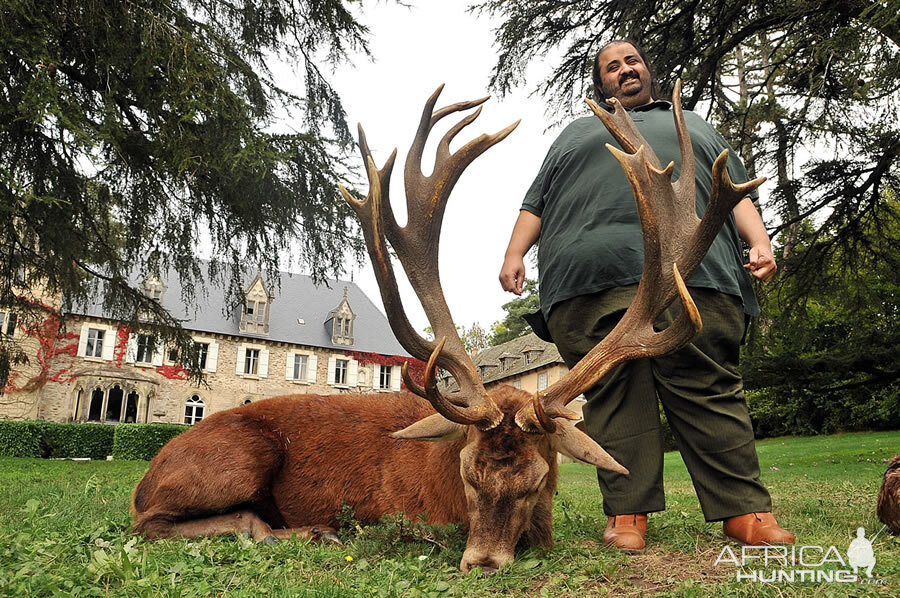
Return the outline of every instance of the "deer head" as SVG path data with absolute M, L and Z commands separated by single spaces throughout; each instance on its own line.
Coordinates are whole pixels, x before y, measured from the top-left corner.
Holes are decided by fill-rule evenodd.
M 733 204 L 728 191 L 715 196 L 702 223 L 696 216 L 693 195 L 693 155 L 678 104 L 676 114 L 684 165 L 679 182 L 671 184 L 673 164 L 663 170 L 620 105 L 612 117 L 597 107 L 598 114 L 630 155 L 610 147 L 632 181 L 640 213 L 646 253 L 643 276 L 636 299 L 617 328 L 560 381 L 537 396 L 506 386 L 487 392 L 462 344 L 443 294 L 438 273 L 438 241 L 446 201 L 463 170 L 477 157 L 510 134 L 518 122 L 494 134 L 476 137 L 451 154 L 449 146 L 453 138 L 480 115 L 481 108 L 454 125 L 439 142 L 433 173 L 426 177 L 421 170 L 422 152 L 431 129 L 445 116 L 481 105 L 487 98 L 458 103 L 433 111 L 443 85 L 427 101 L 405 167 L 404 178 L 408 212 L 407 226 L 398 226 L 389 203 L 389 187 L 396 149 L 379 170 L 373 161 L 363 130 L 359 128 L 359 146 L 365 163 L 370 187 L 366 199 L 358 200 L 341 186 L 342 195 L 359 216 L 389 321 L 400 343 L 413 356 L 428 362 L 423 387 L 402 372 L 408 389 L 431 402 L 437 413 L 393 434 L 396 439 L 427 440 L 465 436 L 466 442 L 460 453 L 460 472 L 467 497 L 469 537 L 461 565 L 463 572 L 476 565 L 493 570 L 512 560 L 516 543 L 523 539 L 547 546 L 551 544 L 550 514 L 556 482 L 555 451 L 627 476 L 629 472 L 569 420 L 578 418 L 564 406 L 623 360 L 666 353 L 686 344 L 701 327 L 699 315 L 679 274 L 679 269 L 690 271 L 698 264 Z M 414 331 L 404 312 L 386 243 L 392 246 L 432 326 L 436 340 L 427 340 Z M 677 295 L 684 306 L 683 314 L 666 330 L 654 333 L 651 323 Z M 458 382 L 459 392 L 444 396 L 437 388 L 436 367 L 448 370 Z M 720 159 L 717 181 L 728 178 Z

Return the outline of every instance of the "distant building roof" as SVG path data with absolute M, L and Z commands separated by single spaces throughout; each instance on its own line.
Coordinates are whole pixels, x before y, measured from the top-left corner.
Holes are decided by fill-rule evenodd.
M 268 334 L 240 331 L 240 309 L 230 314 L 224 313 L 225 291 L 217 286 L 195 291 L 195 303 L 188 307 L 182 300 L 182 287 L 178 276 L 163 277 L 167 288 L 161 304 L 190 331 L 214 333 L 275 342 L 280 342 L 334 349 L 338 351 L 360 351 L 389 355 L 408 356 L 393 334 L 386 317 L 354 282 L 331 279 L 316 287 L 309 276 L 282 272 L 280 276 L 280 288 L 275 280 L 263 280 L 271 298 L 269 306 Z M 355 317 L 352 345 L 337 345 L 332 342 L 332 334 L 325 324 L 344 298 L 345 288 L 347 299 Z M 112 319 L 103 310 L 99 298 L 89 306 L 73 308 L 70 313 Z M 256 278 L 256 272 L 244 278 L 244 289 Z
M 533 332 L 507 342 L 481 351 L 472 358 L 477 369 L 486 366 L 495 368 L 481 377 L 484 383 L 497 381 L 554 363 L 562 363 L 563 361 L 555 345 L 540 339 Z M 498 367 L 504 358 L 512 361 L 505 370 Z M 525 352 L 532 352 L 531 361 L 526 364 Z

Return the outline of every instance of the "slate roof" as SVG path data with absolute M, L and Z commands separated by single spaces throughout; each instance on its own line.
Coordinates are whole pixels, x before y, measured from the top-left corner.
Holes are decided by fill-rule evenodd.
M 265 286 L 272 297 L 269 307 L 269 334 L 242 332 L 239 327 L 241 313 L 240 308 L 229 316 L 223 314 L 225 291 L 214 287 L 196 291 L 196 304 L 189 306 L 183 304 L 181 284 L 177 276 L 166 277 L 161 281 L 168 286 L 161 303 L 176 318 L 182 320 L 185 328 L 194 332 L 230 335 L 259 341 L 280 342 L 326 348 L 341 352 L 348 350 L 402 356 L 409 356 L 395 338 L 386 317 L 354 282 L 329 279 L 326 285 L 315 286 L 309 276 L 281 272 L 280 287 L 272 281 L 264 279 Z M 355 316 L 353 323 L 353 346 L 332 344 L 331 330 L 324 325 L 344 298 L 345 287 L 349 304 Z M 71 309 L 72 314 L 112 319 L 103 310 L 99 298 L 92 305 Z M 243 278 L 245 291 L 256 276 L 256 272 Z M 134 285 L 140 285 L 142 281 L 137 279 Z
M 555 344 L 544 341 L 537 337 L 534 332 L 501 344 L 484 350 L 473 356 L 473 361 L 476 367 L 485 366 L 495 366 L 486 375 L 482 376 L 482 382 L 487 383 L 497 381 L 549 365 L 563 362 Z M 525 349 L 543 349 L 533 354 L 533 360 L 526 364 L 524 353 Z M 502 358 L 515 358 L 508 363 L 507 369 L 500 369 Z

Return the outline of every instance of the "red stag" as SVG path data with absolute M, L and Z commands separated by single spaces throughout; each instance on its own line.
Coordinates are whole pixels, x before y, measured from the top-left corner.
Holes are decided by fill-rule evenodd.
M 470 533 L 460 567 L 465 573 L 477 565 L 490 572 L 513 560 L 516 545 L 552 546 L 552 502 L 557 483 L 556 451 L 627 476 L 627 471 L 575 425 L 566 404 L 624 360 L 661 354 L 686 344 L 700 327 L 700 319 L 678 272 L 690 273 L 699 262 L 729 211 L 752 187 L 731 185 L 721 158 L 714 168 L 717 189 L 702 221 L 696 217 L 693 189 L 693 156 L 676 95 L 676 122 L 682 146 L 683 177 L 671 184 L 672 167 L 663 170 L 620 106 L 613 115 L 600 115 L 630 155 L 615 150 L 635 189 L 645 240 L 645 264 L 638 294 L 619 326 L 564 378 L 537 396 L 505 385 L 486 392 L 457 334 L 438 279 L 438 239 L 447 198 L 464 168 L 483 152 L 506 137 L 518 122 L 493 135 L 481 135 L 451 154 L 449 142 L 479 115 L 480 109 L 452 127 L 438 145 L 434 172 L 426 178 L 421 171 L 421 158 L 429 131 L 445 116 L 480 105 L 488 98 L 455 104 L 433 112 L 440 88 L 428 99 L 404 170 L 409 224 L 398 227 L 387 196 L 396 149 L 380 170 L 374 164 L 361 128 L 359 142 L 371 186 L 362 202 L 340 189 L 360 218 L 390 324 L 402 345 L 415 357 L 428 361 L 423 388 L 403 374 L 408 388 L 428 403 L 408 393 L 348 396 L 286 396 L 253 403 L 213 415 L 165 445 L 132 495 L 133 531 L 148 538 L 204 536 L 243 532 L 262 542 L 291 537 L 331 537 L 342 503 L 350 504 L 360 522 L 372 522 L 387 514 L 425 515 L 431 524 L 462 523 Z M 415 332 L 404 314 L 388 253 L 389 240 L 423 306 L 438 340 L 430 342 Z M 677 295 L 685 305 L 681 316 L 668 329 L 655 333 L 651 323 Z M 444 396 L 436 386 L 435 366 L 449 370 L 461 391 Z

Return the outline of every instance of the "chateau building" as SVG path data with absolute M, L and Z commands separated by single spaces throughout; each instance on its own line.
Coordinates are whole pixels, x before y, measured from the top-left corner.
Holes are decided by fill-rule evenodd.
M 107 315 L 99 303 L 47 318 L 44 322 L 26 324 L 15 312 L 0 308 L 0 333 L 19 343 L 29 357 L 29 364 L 15 367 L 0 397 L 0 419 L 40 419 L 56 421 L 127 422 L 160 422 L 193 424 L 215 412 L 273 396 L 288 394 L 359 392 L 388 392 L 401 390 L 401 364 L 408 360 L 413 371 L 425 365 L 410 357 L 394 337 L 386 318 L 355 283 L 335 280 L 316 287 L 308 276 L 283 273 L 277 285 L 258 274 L 247 283 L 243 305 L 232 314 L 224 314 L 223 292 L 197 290 L 192 306 L 184 305 L 179 281 L 150 277 L 141 282 L 143 292 L 167 308 L 191 334 L 198 348 L 205 380 L 200 383 L 190 380 L 179 364 L 177 354 L 140 329 L 132 330 Z

